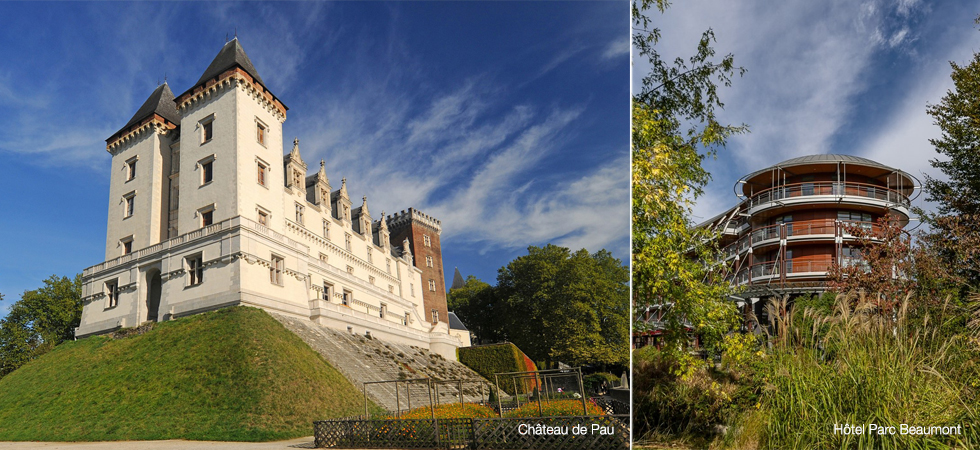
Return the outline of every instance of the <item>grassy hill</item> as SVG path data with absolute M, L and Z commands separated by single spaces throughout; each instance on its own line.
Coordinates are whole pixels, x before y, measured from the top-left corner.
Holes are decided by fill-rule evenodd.
M 160 323 L 144 334 L 118 339 L 100 336 L 64 343 L 45 355 L 0 379 L 0 440 L 84 441 L 173 439 L 257 441 L 285 439 L 312 434 L 312 420 L 362 414 L 364 401 L 359 391 L 304 342 L 261 309 L 237 307 Z

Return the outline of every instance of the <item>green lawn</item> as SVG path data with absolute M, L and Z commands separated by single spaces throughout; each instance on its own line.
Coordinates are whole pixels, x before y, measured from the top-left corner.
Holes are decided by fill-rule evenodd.
M 235 307 L 158 324 L 143 335 L 114 340 L 107 337 L 94 337 L 62 344 L 49 353 L 0 379 L 0 440 L 79 441 L 172 439 L 258 441 L 286 439 L 312 434 L 312 420 L 353 415 L 363 412 L 363 398 L 358 390 L 306 344 L 261 309 Z

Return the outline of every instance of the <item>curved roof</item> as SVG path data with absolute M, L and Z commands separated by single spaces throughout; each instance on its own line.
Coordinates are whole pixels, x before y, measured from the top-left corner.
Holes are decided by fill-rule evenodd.
M 858 164 L 864 166 L 871 167 L 893 172 L 900 172 L 911 179 L 915 179 L 905 172 L 885 165 L 869 159 L 850 155 L 836 154 L 819 154 L 815 155 L 810 155 L 789 159 L 766 168 L 758 170 L 741 178 L 743 180 L 748 180 L 756 176 L 770 171 L 777 168 L 783 169 L 795 166 L 806 165 L 818 163 L 833 164 L 840 162 L 847 164 Z

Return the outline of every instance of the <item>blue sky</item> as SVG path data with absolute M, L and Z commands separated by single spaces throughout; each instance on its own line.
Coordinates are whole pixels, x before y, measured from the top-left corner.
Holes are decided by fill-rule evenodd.
M 732 138 L 716 159 L 706 164 L 714 177 L 694 209 L 696 222 L 707 219 L 736 204 L 733 186 L 740 176 L 790 158 L 809 154 L 838 153 L 865 157 L 908 172 L 923 180 L 923 174 L 942 177 L 927 161 L 939 157 L 927 141 L 940 135 L 926 111 L 926 104 L 937 103 L 951 86 L 949 61 L 967 63 L 980 48 L 980 33 L 972 22 L 980 12 L 980 2 L 897 0 L 794 2 L 695 0 L 674 3 L 663 16 L 656 14 L 654 23 L 664 31 L 659 51 L 670 58 L 691 56 L 704 29 L 714 28 L 718 55 L 733 53 L 737 64 L 748 71 L 720 93 L 726 106 L 720 117 L 730 123 L 750 125 L 751 133 Z M 636 64 L 636 74 L 646 73 L 644 64 Z M 928 208 L 923 195 L 915 202 Z
M 176 94 L 190 88 L 234 31 L 268 87 L 290 108 L 283 132 L 288 141 L 298 136 L 303 157 L 314 171 L 325 158 L 329 178 L 337 185 L 343 176 L 354 199 L 367 194 L 372 212 L 392 212 L 413 206 L 443 220 L 444 267 L 451 278 L 454 267 L 495 284 L 496 270 L 534 245 L 550 243 L 593 251 L 605 248 L 627 263 L 629 234 L 628 169 L 630 75 L 627 2 L 550 2 L 130 3 L 0 3 L 0 15 L 6 19 L 0 38 L 0 164 L 6 175 L 0 179 L 0 292 L 6 296 L 0 314 L 27 289 L 38 288 L 50 274 L 71 275 L 103 260 L 110 160 L 104 140 L 121 127 L 165 76 Z

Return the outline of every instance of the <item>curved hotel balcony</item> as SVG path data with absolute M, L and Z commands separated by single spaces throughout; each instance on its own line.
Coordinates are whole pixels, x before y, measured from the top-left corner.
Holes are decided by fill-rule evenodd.
M 833 264 L 860 264 L 860 251 L 848 245 L 858 239 L 849 232 L 855 227 L 865 228 L 875 235 L 880 228 L 875 221 L 886 216 L 893 218 L 903 227 L 909 223 L 910 202 L 918 192 L 918 179 L 907 173 L 861 157 L 825 154 L 791 159 L 742 177 L 735 185 L 735 195 L 742 200 L 738 205 L 703 224 L 722 230 L 721 244 L 731 283 L 742 287 L 744 297 L 824 292 L 828 273 Z

